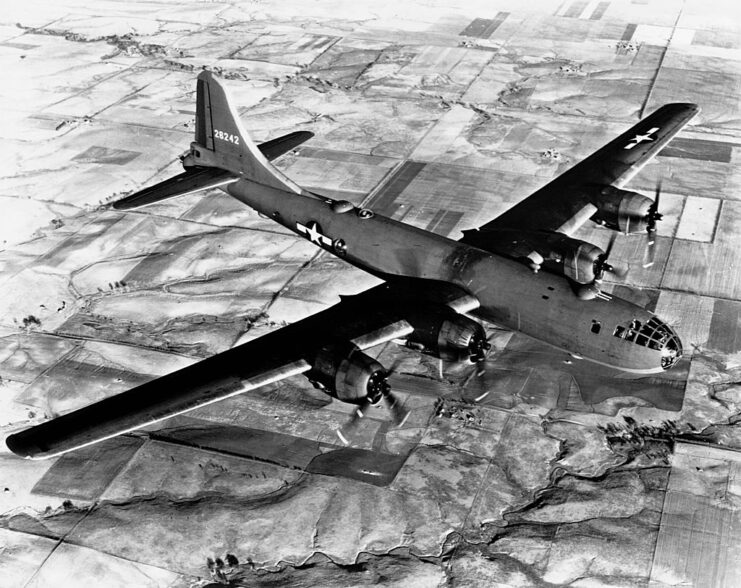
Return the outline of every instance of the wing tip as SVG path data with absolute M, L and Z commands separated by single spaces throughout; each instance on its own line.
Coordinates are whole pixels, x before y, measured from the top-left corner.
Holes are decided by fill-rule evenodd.
M 685 102 L 681 103 L 675 103 L 687 110 L 689 110 L 694 112 L 698 112 L 702 109 L 701 108 L 698 104 L 689 102 L 683 103 Z
M 702 110 L 699 104 L 688 102 L 677 102 L 673 103 L 667 103 L 664 108 L 675 110 L 685 111 L 693 115 L 698 113 Z
M 23 442 L 23 438 L 22 433 L 17 433 L 8 436 L 5 441 L 6 445 L 11 452 L 20 457 L 28 459 L 40 459 L 42 452 L 39 448 L 31 446 Z
M 129 200 L 127 197 L 122 199 L 114 202 L 110 205 L 113 209 L 118 210 L 129 210 L 137 207 L 136 201 Z

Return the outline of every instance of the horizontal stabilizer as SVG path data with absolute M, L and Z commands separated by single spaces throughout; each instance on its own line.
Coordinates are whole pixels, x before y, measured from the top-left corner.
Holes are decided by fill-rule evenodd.
M 175 196 L 184 195 L 203 190 L 220 186 L 237 180 L 238 178 L 230 172 L 216 168 L 199 168 L 189 168 L 184 172 L 115 202 L 113 208 L 119 210 L 127 210 L 161 201 Z
M 113 208 L 120 210 L 127 210 L 154 203 L 173 197 L 213 188 L 235 181 L 240 178 L 228 171 L 213 167 L 198 167 L 187 168 L 185 172 L 119 200 L 113 204 Z M 257 147 L 267 160 L 271 161 L 294 149 L 314 136 L 310 131 L 297 131 L 276 138 L 261 144 Z
M 257 145 L 260 152 L 270 161 L 271 161 L 292 150 L 313 137 L 314 133 L 307 131 L 296 131 Z

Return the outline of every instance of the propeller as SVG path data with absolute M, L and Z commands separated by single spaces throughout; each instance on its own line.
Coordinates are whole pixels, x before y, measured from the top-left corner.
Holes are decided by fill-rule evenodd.
M 646 248 L 643 267 L 646 268 L 652 266 L 655 260 L 655 248 L 657 229 L 656 223 L 663 219 L 663 214 L 658 211 L 662 186 L 662 182 L 660 178 L 656 185 L 654 202 L 650 206 L 645 219 L 646 223 L 647 237 Z
M 620 279 L 623 279 L 627 274 L 629 268 L 625 265 L 614 265 L 609 263 L 609 258 L 612 252 L 616 238 L 616 234 L 613 233 L 607 248 L 603 254 L 597 257 L 594 265 L 595 283 L 601 282 L 604 277 L 605 272 L 611 273 Z
M 604 253 L 598 256 L 594 263 L 594 278 L 592 282 L 583 285 L 578 289 L 577 294 L 582 300 L 589 300 L 598 297 L 605 297 L 601 292 L 600 288 L 605 272 L 610 273 L 622 280 L 627 274 L 629 269 L 626 264 L 616 265 L 609 263 L 609 258 L 612 252 L 616 238 L 616 234 L 614 232 Z
M 383 384 L 380 388 L 381 398 L 392 416 L 392 419 L 395 425 L 401 426 L 408 416 L 409 411 L 403 409 L 401 401 L 392 392 L 391 387 L 388 383 L 388 379 L 397 372 L 403 361 L 403 357 L 398 357 L 388 370 L 387 368 L 383 376 Z M 376 398 L 375 402 L 379 401 Z
M 388 380 L 392 374 L 393 370 L 377 371 L 370 378 L 368 384 L 368 394 L 353 412 L 350 418 L 337 432 L 338 437 L 346 445 L 350 445 L 348 438 L 352 436 L 361 420 L 365 417 L 371 406 L 382 400 L 391 414 L 392 420 L 397 427 L 402 426 L 410 412 L 403 408 L 402 404 L 398 397 L 392 393 Z

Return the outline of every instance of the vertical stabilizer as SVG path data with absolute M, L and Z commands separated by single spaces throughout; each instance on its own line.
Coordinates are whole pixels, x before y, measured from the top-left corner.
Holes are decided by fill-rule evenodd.
M 228 91 L 221 80 L 208 71 L 204 71 L 198 76 L 197 85 L 196 126 L 195 141 L 191 146 L 191 152 L 188 157 L 190 163 L 200 166 L 216 167 L 227 170 L 245 179 L 275 188 L 302 194 L 309 194 L 274 167 L 270 163 L 247 134 L 243 127 L 236 110 L 232 105 Z

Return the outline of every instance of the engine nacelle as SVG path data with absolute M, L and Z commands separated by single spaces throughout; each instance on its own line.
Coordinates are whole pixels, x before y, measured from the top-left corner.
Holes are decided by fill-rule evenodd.
M 527 256 L 528 264 L 538 272 L 541 267 L 552 273 L 561 274 L 580 284 L 589 284 L 595 279 L 596 269 L 599 260 L 605 253 L 602 249 L 590 243 L 555 232 L 542 232 L 529 235 L 522 251 L 530 250 L 530 254 Z
M 458 314 L 451 310 L 450 314 L 426 314 L 413 321 L 414 331 L 407 339 L 407 344 L 411 347 L 420 347 L 423 352 L 448 361 L 460 361 L 466 359 L 474 362 L 484 360 L 490 348 L 484 328 L 477 322 L 465 316 Z
M 356 404 L 361 404 L 367 399 L 372 403 L 377 403 L 390 388 L 387 379 L 387 372 L 379 362 L 365 354 L 357 346 L 349 343 L 328 345 L 319 350 L 312 363 L 312 370 L 306 374 L 315 386 L 319 387 L 330 395 L 344 402 Z
M 624 233 L 638 233 L 646 231 L 648 213 L 653 201 L 649 198 L 639 193 L 620 189 L 612 186 L 606 186 L 601 188 L 592 201 L 599 210 L 591 217 L 594 221 L 604 225 L 614 230 L 618 230 Z
M 591 283 L 595 278 L 595 265 L 599 257 L 604 255 L 604 251 L 595 245 L 584 241 L 570 239 L 570 246 L 567 250 L 563 252 L 563 274 L 578 283 L 585 284 Z

